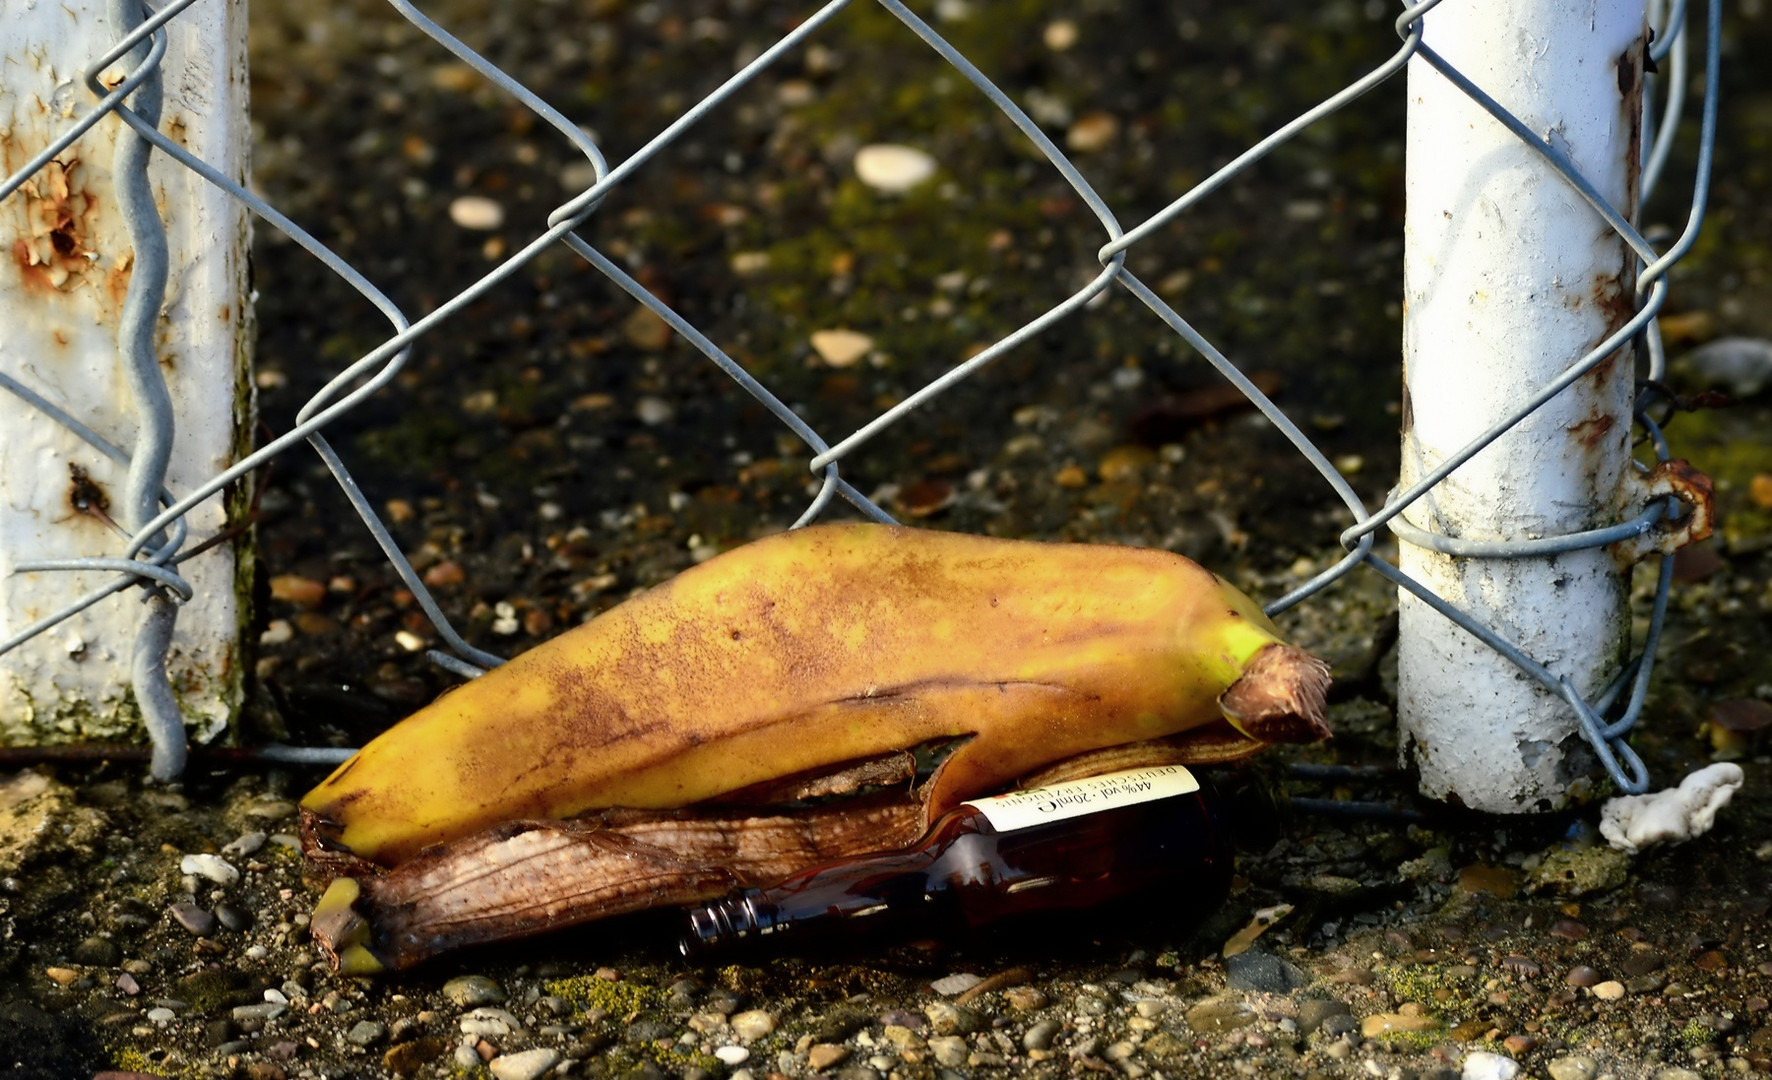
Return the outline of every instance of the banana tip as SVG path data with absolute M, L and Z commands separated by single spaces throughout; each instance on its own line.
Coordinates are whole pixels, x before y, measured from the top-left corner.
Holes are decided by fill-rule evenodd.
M 330 884 L 316 906 L 310 921 L 310 932 L 313 938 L 332 959 L 335 970 L 341 975 L 362 976 L 377 974 L 385 970 L 385 966 L 370 949 L 371 926 L 356 906 L 362 892 L 360 882 L 349 878 L 338 878 Z
M 1327 663 L 1294 646 L 1275 643 L 1258 651 L 1245 668 L 1242 675 L 1219 698 L 1220 707 L 1228 720 L 1243 733 L 1265 743 L 1310 743 L 1332 736 L 1326 720 L 1326 693 L 1331 680 Z

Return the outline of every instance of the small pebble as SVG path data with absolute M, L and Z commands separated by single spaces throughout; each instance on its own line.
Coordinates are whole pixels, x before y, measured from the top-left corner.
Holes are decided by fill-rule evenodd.
M 1253 1010 L 1239 999 L 1210 999 L 1194 1006 L 1187 1011 L 1186 1020 L 1190 1028 L 1202 1034 L 1217 1034 L 1231 1031 L 1254 1023 L 1257 1017 Z
M 77 963 L 89 966 L 107 967 L 116 964 L 121 955 L 121 951 L 114 941 L 108 938 L 94 935 L 85 939 L 72 950 L 72 959 Z
M 176 1018 L 176 1013 L 171 1009 L 163 1007 L 149 1009 L 145 1015 L 148 1020 L 156 1024 L 164 1025 Z
M 775 1030 L 776 1018 L 768 1012 L 761 1010 L 748 1010 L 734 1015 L 729 1019 L 728 1024 L 740 1039 L 748 1043 L 764 1037 Z
M 181 873 L 194 874 L 222 886 L 230 886 L 238 882 L 240 878 L 239 870 L 219 856 L 211 854 L 194 854 L 184 856 L 180 863 Z
M 195 904 L 187 901 L 181 901 L 171 905 L 169 910 L 173 917 L 182 927 L 195 936 L 206 937 L 214 933 L 216 922 L 214 915 Z
M 1225 959 L 1227 986 L 1236 990 L 1276 993 L 1288 993 L 1309 984 L 1310 976 L 1282 958 L 1259 948 L 1251 948 Z
M 1463 1063 L 1462 1080 L 1513 1080 L 1520 1073 L 1520 1066 L 1510 1058 L 1503 1055 L 1480 1051 L 1469 1054 Z
M 116 988 L 128 996 L 138 995 L 141 991 L 140 985 L 133 976 L 126 972 L 118 977 L 115 983 Z
M 812 1071 L 823 1071 L 841 1063 L 849 1056 L 851 1050 L 839 1044 L 827 1043 L 820 1043 L 812 1046 L 808 1051 L 807 1064 Z
M 501 204 L 489 198 L 470 195 L 457 197 L 450 204 L 448 211 L 451 220 L 461 228 L 480 231 L 497 230 L 504 223 L 504 210 Z
M 944 996 L 953 996 L 963 993 L 983 981 L 982 977 L 971 973 L 955 973 L 933 981 L 930 985 L 934 991 Z
M 1599 972 L 1595 969 L 1585 965 L 1572 968 L 1565 977 L 1565 981 L 1568 985 L 1578 987 L 1591 987 L 1602 981 Z
M 1592 1058 L 1577 1054 L 1557 1058 L 1550 1061 L 1546 1067 L 1551 1080 L 1594 1080 L 1598 1073 L 1598 1065 Z
M 469 975 L 451 978 L 442 987 L 442 995 L 455 1006 L 469 1008 L 505 1001 L 507 995 L 493 979 L 479 975 Z
M 497 1080 L 536 1080 L 556 1066 L 562 1056 L 559 1052 L 550 1048 L 538 1048 L 499 1056 L 487 1063 L 487 1068 Z
M 1615 1001 L 1625 997 L 1625 988 L 1621 983 L 1615 980 L 1607 980 L 1592 986 L 1592 992 L 1596 998 L 1605 1001 Z
M 1297 1020 L 1300 1030 L 1307 1034 L 1313 1033 L 1333 1017 L 1351 1016 L 1349 1006 L 1342 1001 L 1330 999 L 1305 999 L 1299 1003 Z
M 491 1007 L 481 1007 L 473 1010 L 459 1019 L 459 1028 L 464 1035 L 472 1035 L 484 1038 L 499 1038 L 521 1029 L 522 1025 L 514 1015 L 504 1010 Z
M 1380 1038 L 1388 1035 L 1432 1030 L 1440 1027 L 1439 1022 L 1431 1017 L 1399 1013 L 1376 1014 L 1365 1017 L 1360 1021 L 1360 1031 L 1364 1038 Z
M 254 830 L 243 834 L 223 847 L 222 854 L 238 858 L 249 856 L 260 850 L 266 842 L 267 838 L 266 833 Z
M 636 402 L 635 415 L 645 426 L 657 426 L 668 422 L 673 418 L 675 410 L 669 402 L 655 396 L 644 396 Z
M 748 1060 L 751 1055 L 749 1049 L 741 1046 L 720 1046 L 714 1052 L 714 1056 L 719 1060 L 729 1066 L 736 1066 Z
M 1541 966 L 1535 962 L 1525 957 L 1511 954 L 1500 962 L 1500 967 L 1525 977 L 1530 978 L 1538 976 L 1542 970 Z
M 986 1025 L 982 1017 L 970 1008 L 956 1006 L 947 1002 L 933 1002 L 924 1007 L 932 1032 L 943 1035 L 952 1034 L 968 1035 L 982 1030 Z
M 1772 341 L 1741 337 L 1726 337 L 1711 342 L 1699 348 L 1684 359 L 1683 366 L 1705 384 L 1722 388 L 1734 397 L 1744 399 L 1753 397 L 1772 384 Z
M 933 1036 L 929 1041 L 929 1049 L 939 1065 L 949 1068 L 957 1068 L 967 1063 L 968 1049 L 965 1040 L 958 1036 Z
M 1022 1037 L 1022 1046 L 1028 1050 L 1046 1050 L 1050 1048 L 1054 1039 L 1063 1027 L 1056 1019 L 1045 1019 L 1029 1027 Z
M 891 144 L 872 144 L 858 149 L 853 162 L 857 178 L 864 184 L 876 190 L 890 194 L 903 194 L 932 178 L 938 168 L 935 159 L 922 150 L 907 146 Z
M 874 348 L 874 339 L 867 335 L 850 329 L 837 328 L 819 330 L 812 333 L 809 338 L 812 348 L 827 365 L 836 368 L 845 368 L 853 365 Z
M 225 929 L 236 932 L 241 932 L 251 927 L 253 921 L 249 912 L 225 902 L 217 903 L 213 913 L 216 919 Z
M 1043 43 L 1054 52 L 1063 52 L 1075 45 L 1080 35 L 1078 24 L 1070 19 L 1058 19 L 1048 24 L 1043 31 Z
M 1103 112 L 1092 112 L 1079 117 L 1066 132 L 1066 147 L 1074 152 L 1085 153 L 1100 151 L 1111 145 L 1118 136 L 1120 125 L 1118 119 L 1111 114 Z
M 305 607 L 315 606 L 324 600 L 327 591 L 324 583 L 297 575 L 277 575 L 270 580 L 270 592 L 273 599 Z
M 357 1023 L 346 1033 L 345 1040 L 353 1045 L 366 1047 L 379 1042 L 387 1035 L 387 1026 L 377 1022 L 365 1020 Z
M 884 1027 L 883 1034 L 887 1041 L 900 1051 L 921 1049 L 925 1045 L 922 1037 L 909 1027 L 889 1024 Z
M 288 1012 L 288 1006 L 280 1003 L 265 1002 L 257 1004 L 237 1006 L 231 1010 L 231 1017 L 237 1021 L 255 1020 L 261 1022 L 275 1020 Z

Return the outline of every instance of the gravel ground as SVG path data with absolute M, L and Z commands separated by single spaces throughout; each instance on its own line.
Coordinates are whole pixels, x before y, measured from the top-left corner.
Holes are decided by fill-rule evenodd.
M 1203 924 L 1152 917 L 1045 938 L 871 944 L 843 955 L 789 955 L 714 966 L 682 962 L 662 921 L 642 919 L 442 959 L 403 977 L 370 982 L 333 977 L 306 936 L 313 893 L 294 845 L 294 803 L 319 773 L 200 762 L 177 789 L 147 787 L 133 764 L 0 775 L 0 1074 L 61 1079 L 112 1069 L 161 1077 L 537 1076 L 842 1077 L 1274 1075 L 1671 1080 L 1772 1071 L 1771 839 L 1762 735 L 1726 730 L 1771 700 L 1772 400 L 1763 389 L 1670 425 L 1676 449 L 1719 480 L 1720 536 L 1680 557 L 1670 628 L 1638 749 L 1664 784 L 1717 756 L 1742 760 L 1748 786 L 1708 837 L 1632 859 L 1595 842 L 1593 809 L 1544 821 L 1477 820 L 1411 804 L 1406 779 L 1381 772 L 1304 781 L 1287 763 L 1382 766 L 1395 760 L 1388 588 L 1361 574 L 1286 615 L 1287 632 L 1335 663 L 1334 742 L 1261 764 L 1292 796 L 1382 801 L 1421 817 L 1292 818 L 1282 840 L 1241 857 L 1231 901 Z M 965 87 L 875 8 L 857 6 L 614 194 L 586 233 L 830 434 L 846 432 L 1088 280 L 1099 239 L 1086 210 Z M 722 549 L 788 525 L 808 501 L 804 450 L 719 374 L 564 250 L 544 256 L 419 347 L 399 379 L 341 425 L 334 440 L 453 619 L 478 646 L 514 654 Z M 1334 560 L 1341 519 L 1329 494 L 1268 427 L 1218 397 L 1214 375 L 1117 295 L 1044 335 L 875 441 L 844 473 L 900 516 L 934 528 L 1167 546 L 1271 598 Z M 530 237 L 587 175 L 556 138 L 384 8 L 263 2 L 252 13 L 257 184 L 417 314 L 434 308 Z M 1133 254 L 1133 267 L 1276 393 L 1373 504 L 1395 476 L 1402 93 L 1398 83 L 1263 166 Z M 940 27 L 1045 123 L 1130 223 L 1392 49 L 1387 10 L 1354 5 L 944 4 Z M 290 455 L 263 477 L 259 659 L 244 739 L 355 746 L 450 684 L 421 654 L 436 637 L 312 456 Z M 806 12 L 784 4 L 590 2 L 431 12 L 595 132 L 617 161 Z M 1733 10 L 1721 170 L 1706 238 L 1676 276 L 1668 335 L 1678 356 L 1718 337 L 1772 338 L 1764 291 L 1772 223 L 1764 208 L 1772 97 L 1751 65 L 1772 32 L 1757 2 Z M 381 339 L 374 313 L 287 242 L 259 237 L 262 416 L 278 432 L 324 379 Z M 854 152 L 873 142 L 912 143 L 934 157 L 936 178 L 902 198 L 881 196 L 853 176 Z M 813 345 L 829 329 L 867 335 L 856 357 Z M 1289 905 L 1244 953 L 1225 958 L 1228 939 Z M 1680 220 L 1684 206 L 1666 192 L 1651 220 Z M 1679 389 L 1711 385 L 1686 365 Z

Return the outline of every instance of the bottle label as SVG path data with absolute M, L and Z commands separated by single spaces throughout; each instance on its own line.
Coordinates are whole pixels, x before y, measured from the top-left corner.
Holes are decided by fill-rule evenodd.
M 1188 769 L 1180 765 L 1165 765 L 1119 771 L 1048 786 L 970 800 L 966 804 L 980 811 L 995 830 L 999 833 L 1198 791 L 1199 783 Z

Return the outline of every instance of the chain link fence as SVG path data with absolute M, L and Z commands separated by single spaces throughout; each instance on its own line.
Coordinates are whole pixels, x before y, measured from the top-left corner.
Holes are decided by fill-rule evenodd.
M 501 662 L 457 633 L 326 437 L 326 429 L 396 378 L 420 338 L 446 328 L 502 282 L 555 245 L 563 245 L 660 319 L 747 392 L 806 447 L 818 489 L 795 524 L 812 523 L 841 498 L 875 521 L 893 518 L 844 478 L 845 461 L 915 409 L 940 407 L 943 393 L 1086 307 L 1107 290 L 1123 289 L 1239 390 L 1277 428 L 1339 498 L 1353 522 L 1338 538 L 1347 555 L 1266 608 L 1277 614 L 1365 566 L 1421 598 L 1569 703 L 1588 742 L 1620 790 L 1639 793 L 1649 785 L 1646 769 L 1626 740 L 1645 699 L 1672 574 L 1672 560 L 1662 559 L 1647 633 L 1636 657 L 1606 691 L 1588 700 L 1565 678 L 1424 587 L 1373 550 L 1382 529 L 1409 543 L 1466 558 L 1510 558 L 1627 543 L 1655 546 L 1700 510 L 1669 486 L 1656 487 L 1632 519 L 1610 528 L 1518 542 L 1482 543 L 1432 535 L 1405 523 L 1399 515 L 1510 428 L 1632 342 L 1646 356 L 1648 377 L 1635 414 L 1660 461 L 1670 456 L 1653 414 L 1665 361 L 1655 319 L 1667 298 L 1667 272 L 1694 244 L 1703 216 L 1716 128 L 1720 0 L 1710 0 L 1705 27 L 1702 120 L 1689 217 L 1683 230 L 1658 247 L 1571 166 L 1566 157 L 1423 44 L 1423 23 L 1441 0 L 1410 5 L 1394 21 L 1400 43 L 1389 59 L 1258 142 L 1149 218 L 1128 229 L 1068 157 L 1010 96 L 900 0 L 872 0 L 895 17 L 1001 111 L 1085 204 L 1101 227 L 1100 272 L 1064 300 L 839 438 L 817 430 L 713 341 L 578 232 L 608 196 L 763 71 L 820 36 L 851 0 L 835 0 L 816 10 L 623 161 L 611 165 L 593 137 L 510 74 L 480 56 L 404 0 L 389 0 L 400 15 L 568 140 L 587 161 L 596 181 L 549 216 L 547 228 L 471 285 L 414 321 L 355 268 L 280 211 L 157 129 L 160 70 L 169 24 L 198 0 L 180 0 L 153 11 L 133 0 L 111 0 L 112 24 L 129 32 L 84 73 L 93 100 L 55 141 L 0 184 L 0 199 L 11 197 L 92 127 L 112 115 L 129 129 L 129 150 L 119 153 L 117 185 L 135 248 L 135 269 L 118 347 L 142 424 L 133 450 L 125 451 L 18 377 L 0 372 L 16 408 L 45 414 L 130 470 L 121 546 L 113 558 L 62 558 L 45 551 L 18 561 L 19 571 L 106 571 L 115 579 L 0 641 L 2 653 L 107 599 L 140 585 L 151 606 L 135 649 L 134 688 L 155 747 L 154 774 L 170 778 L 183 766 L 184 730 L 163 664 L 179 604 L 200 602 L 177 568 L 203 549 L 186 549 L 185 514 L 303 440 L 318 454 L 449 649 L 430 653 L 435 662 L 467 678 Z M 1128 267 L 1126 255 L 1280 147 L 1403 71 L 1413 58 L 1431 65 L 1541 156 L 1629 247 L 1639 262 L 1633 317 L 1551 383 L 1521 395 L 1513 414 L 1376 508 L 1368 507 L 1326 455 L 1228 356 Z M 166 449 L 173 436 L 165 387 L 156 370 L 152 332 L 164 298 L 165 244 L 151 199 L 141 199 L 148 155 L 164 154 L 242 203 L 375 305 L 388 322 L 387 338 L 337 374 L 301 408 L 296 425 L 187 493 L 165 490 Z M 1668 163 L 1689 77 L 1685 0 L 1653 11 L 1652 60 L 1664 66 L 1660 112 L 1647 121 L 1641 194 L 1646 201 Z M 347 751 L 280 746 L 269 757 L 314 762 L 341 760 Z M 106 87 L 99 74 L 120 60 L 131 69 L 121 83 Z

